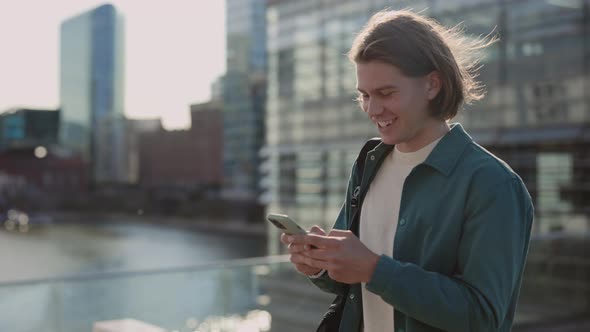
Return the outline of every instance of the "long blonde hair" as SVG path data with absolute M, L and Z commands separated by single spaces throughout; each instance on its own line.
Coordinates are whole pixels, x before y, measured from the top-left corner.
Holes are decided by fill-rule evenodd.
M 481 50 L 497 41 L 497 37 L 468 38 L 460 27 L 446 28 L 434 20 L 408 10 L 387 10 L 374 14 L 367 24 L 356 37 L 348 54 L 349 59 L 355 63 L 366 63 L 372 61 L 379 61 L 390 64 L 396 67 L 407 76 L 414 77 L 424 76 L 433 71 L 439 71 L 442 81 L 442 88 L 436 98 L 431 101 L 430 106 L 431 114 L 438 118 L 447 120 L 453 118 L 464 103 L 468 104 L 473 101 L 480 100 L 485 94 L 484 86 L 476 79 L 481 57 Z

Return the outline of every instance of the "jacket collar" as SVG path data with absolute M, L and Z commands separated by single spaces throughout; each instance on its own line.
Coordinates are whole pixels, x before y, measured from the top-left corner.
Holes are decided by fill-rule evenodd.
M 454 123 L 450 125 L 451 129 L 439 142 L 424 162 L 425 165 L 428 165 L 446 176 L 450 174 L 458 162 L 466 146 L 473 142 L 472 138 L 467 134 L 460 123 Z M 369 152 L 369 156 L 375 156 L 375 159 L 380 160 L 383 158 L 393 149 L 394 145 L 388 145 L 381 142 L 375 149 Z
M 461 124 L 455 123 L 451 125 L 451 129 L 440 141 L 427 158 L 424 163 L 425 164 L 430 166 L 447 176 L 449 176 L 457 164 L 463 153 L 467 145 L 473 142 L 473 139 L 466 133 Z

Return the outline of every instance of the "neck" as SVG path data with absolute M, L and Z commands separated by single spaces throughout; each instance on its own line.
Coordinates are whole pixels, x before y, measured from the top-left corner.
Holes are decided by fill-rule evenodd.
M 443 136 L 451 130 L 447 121 L 436 121 L 424 127 L 409 141 L 397 144 L 396 146 L 399 151 L 407 153 L 410 152 L 414 152 L 419 150 Z

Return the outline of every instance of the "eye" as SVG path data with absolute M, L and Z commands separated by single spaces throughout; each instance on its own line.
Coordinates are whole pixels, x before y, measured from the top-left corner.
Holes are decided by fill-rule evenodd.
M 388 90 L 383 90 L 379 91 L 380 96 L 385 97 L 392 95 L 394 92 L 394 90 L 390 89 L 386 89 Z
M 369 98 L 368 94 L 359 92 L 358 96 L 354 99 L 354 100 L 363 111 L 366 112 L 365 104 L 369 99 Z

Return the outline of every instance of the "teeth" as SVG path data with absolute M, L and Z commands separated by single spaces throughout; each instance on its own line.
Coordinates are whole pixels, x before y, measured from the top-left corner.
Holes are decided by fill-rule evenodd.
M 379 121 L 377 122 L 379 127 L 386 127 L 392 124 L 393 122 L 393 120 L 390 120 L 386 121 Z

